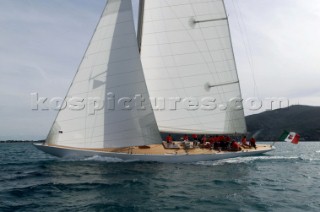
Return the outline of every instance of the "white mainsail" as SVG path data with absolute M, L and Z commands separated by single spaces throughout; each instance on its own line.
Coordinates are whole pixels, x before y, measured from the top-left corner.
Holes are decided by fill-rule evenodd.
M 130 0 L 108 0 L 107 5 L 98 25 L 81 64 L 69 90 L 66 98 L 66 102 L 75 97 L 81 99 L 85 99 L 86 108 L 75 110 L 66 109 L 60 110 L 47 139 L 46 143 L 57 145 L 84 148 L 110 148 L 134 146 L 139 146 L 151 144 L 162 143 L 149 98 L 141 63 L 135 31 L 132 10 L 132 5 Z M 118 98 L 134 98 L 137 94 L 141 95 L 145 100 L 143 106 L 139 108 L 135 107 L 130 109 L 118 105 Z M 126 103 L 132 104 L 133 100 Z M 105 107 L 100 107 L 102 103 Z
M 186 109 L 184 104 L 178 103 L 176 110 L 156 110 L 155 113 L 158 126 L 161 132 L 188 133 L 224 134 L 246 133 L 246 125 L 242 106 L 240 89 L 230 35 L 228 21 L 223 0 L 144 0 L 144 10 L 141 39 L 141 58 L 150 96 L 157 98 L 163 98 L 167 100 L 173 97 L 185 98 L 196 97 L 199 101 L 204 98 L 211 97 L 216 99 L 211 110 L 200 109 L 192 110 Z M 237 99 L 236 103 L 237 107 L 231 107 L 230 100 Z

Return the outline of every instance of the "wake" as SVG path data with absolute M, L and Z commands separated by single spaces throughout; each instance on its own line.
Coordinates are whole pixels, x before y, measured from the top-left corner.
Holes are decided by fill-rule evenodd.
M 213 166 L 217 166 L 229 164 L 246 164 L 251 163 L 257 161 L 277 160 L 300 160 L 303 158 L 296 156 L 255 156 L 253 157 L 242 157 L 226 159 L 214 161 L 201 161 L 194 163 L 197 165 Z

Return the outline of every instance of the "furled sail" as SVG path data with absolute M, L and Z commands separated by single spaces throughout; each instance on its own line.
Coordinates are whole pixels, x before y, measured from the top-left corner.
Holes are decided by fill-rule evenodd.
M 110 148 L 136 146 L 161 143 L 161 140 L 149 98 L 141 63 L 135 31 L 132 10 L 132 5 L 130 0 L 108 0 L 107 5 L 98 25 L 81 64 L 69 90 L 66 99 L 68 106 L 65 110 L 60 110 L 47 139 L 47 144 L 84 148 Z M 81 107 L 84 102 L 85 108 Z M 138 103 L 134 101 L 138 98 Z
M 239 82 L 232 47 L 227 16 L 223 0 L 144 0 L 144 8 L 141 48 L 141 57 L 150 96 L 157 99 L 166 99 L 165 107 L 155 111 L 156 119 L 161 132 L 189 133 L 224 134 L 246 133 L 246 129 Z M 168 100 L 171 105 L 173 98 L 176 109 L 168 105 Z M 189 108 L 190 100 L 193 107 Z M 191 101 L 189 97 L 197 99 Z

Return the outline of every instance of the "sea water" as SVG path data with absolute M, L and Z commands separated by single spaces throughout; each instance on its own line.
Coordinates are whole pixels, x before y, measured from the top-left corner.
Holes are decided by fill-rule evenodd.
M 95 157 L 79 160 L 70 160 L 55 158 L 35 149 L 31 144 L 0 144 L 0 211 L 160 211 L 316 211 L 320 211 L 320 143 L 314 142 L 304 142 L 297 145 L 282 143 L 276 143 L 277 150 L 261 156 L 239 158 L 207 162 L 200 162 L 188 164 L 172 164 L 137 162 L 123 162 L 109 158 Z

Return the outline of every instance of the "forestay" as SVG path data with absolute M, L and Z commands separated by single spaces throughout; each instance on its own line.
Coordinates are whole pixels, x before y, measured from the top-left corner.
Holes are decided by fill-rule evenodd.
M 46 142 L 51 144 L 74 147 L 87 148 L 109 148 L 135 146 L 153 144 L 162 142 L 159 133 L 151 106 L 140 59 L 134 26 L 131 1 L 129 0 L 108 0 L 107 5 L 98 25 L 80 66 L 67 95 L 66 102 L 73 98 L 85 99 L 86 109 L 77 108 L 76 110 L 68 108 L 60 111 L 52 128 Z M 122 102 L 124 106 L 119 105 L 117 99 L 125 97 L 133 98 L 136 94 L 141 94 L 145 101 L 143 105 L 147 110 L 139 110 L 139 108 L 127 109 L 128 104 L 132 104 L 132 101 Z M 104 107 L 100 106 L 104 102 Z
M 178 102 L 175 110 L 171 110 L 166 103 L 166 109 L 155 111 L 156 118 L 160 131 L 167 132 L 186 133 L 223 134 L 246 133 L 246 127 L 242 105 L 241 98 L 240 88 L 231 41 L 227 17 L 223 0 L 145 0 L 143 22 L 141 52 L 141 57 L 150 96 L 157 98 L 165 98 L 168 104 L 168 99 L 178 97 L 182 100 L 189 97 L 197 97 L 199 109 L 190 109 L 182 102 Z M 200 108 L 201 100 L 210 96 L 211 102 L 202 101 L 209 107 Z

